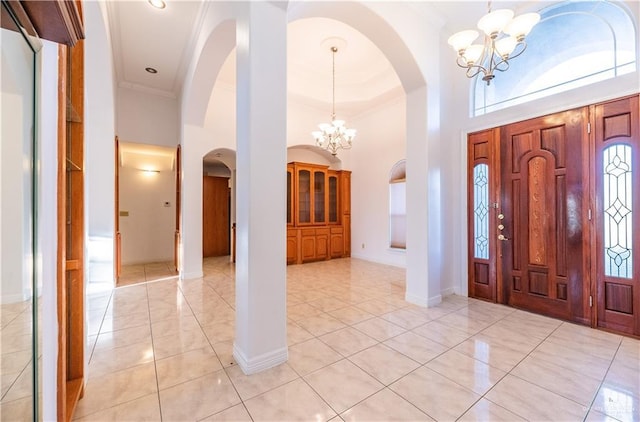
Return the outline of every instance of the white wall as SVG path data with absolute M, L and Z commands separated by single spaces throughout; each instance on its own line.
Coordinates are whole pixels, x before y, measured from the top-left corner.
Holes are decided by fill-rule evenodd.
M 117 134 L 121 141 L 133 142 L 171 147 L 177 146 L 180 142 L 180 120 L 179 103 L 177 99 L 151 94 L 145 92 L 119 87 L 117 102 Z
M 173 257 L 173 242 L 175 226 L 175 171 L 163 171 L 155 173 L 149 173 L 134 168 L 120 168 L 120 211 L 127 211 L 129 216 L 120 216 L 120 231 L 122 235 L 122 264 L 133 264 L 166 261 L 171 261 Z M 169 207 L 165 206 L 164 202 L 169 202 Z
M 353 21 L 354 27 L 367 33 L 395 64 L 407 91 L 407 99 L 413 105 L 409 108 L 401 101 L 348 120 L 349 125 L 359 129 L 352 151 L 340 152 L 343 168 L 352 170 L 352 253 L 354 257 L 408 267 L 416 284 L 428 283 L 428 289 L 420 292 L 437 302 L 437 295 L 453 292 L 466 294 L 466 136 L 469 132 L 639 91 L 637 73 L 577 90 L 473 119 L 468 117 L 469 99 L 468 80 L 455 64 L 455 55 L 445 41 L 453 31 L 436 21 L 423 4 L 396 4 L 371 2 L 366 5 L 390 23 L 406 46 L 426 83 L 423 87 L 415 73 L 401 68 L 405 63 L 397 58 L 396 39 L 380 39 L 380 33 L 365 31 L 371 22 L 350 16 L 344 22 Z M 185 126 L 185 139 L 189 140 L 193 166 L 197 166 L 202 153 L 221 146 L 235 149 L 233 138 L 235 131 L 235 98 L 233 90 L 216 85 L 204 128 L 193 125 Z M 408 176 L 418 175 L 407 183 L 407 210 L 412 239 L 408 239 L 407 255 L 413 252 L 410 264 L 403 254 L 388 249 L 388 173 L 394 163 L 406 156 Z M 312 128 L 325 117 L 324 111 L 299 106 L 290 100 L 287 118 L 287 145 L 311 144 L 308 127 Z M 202 188 L 193 181 L 191 199 L 199 197 Z M 311 1 L 297 7 L 324 7 Z M 640 3 L 629 2 L 637 16 Z M 198 227 L 190 227 L 191 236 L 198 237 Z M 350 6 L 345 3 L 336 17 L 347 10 Z M 409 144 L 413 146 L 408 157 L 406 148 Z M 411 248 L 411 242 L 417 242 L 418 248 Z M 424 107 L 422 98 L 427 98 L 428 105 Z M 413 135 L 406 135 L 408 126 Z
M 87 257 L 85 276 L 87 282 L 99 282 L 114 283 L 114 220 L 115 204 L 114 200 L 115 190 L 114 178 L 115 160 L 114 156 L 115 122 L 114 74 L 109 31 L 103 2 L 86 2 L 84 10 L 86 38 L 85 45 L 85 154 L 85 213 Z
M 406 263 L 405 251 L 392 250 L 389 246 L 389 175 L 392 168 L 399 160 L 406 158 L 406 109 L 404 96 L 390 103 L 354 120 L 353 126 L 358 132 L 351 151 L 352 169 L 351 187 L 352 209 L 352 256 L 376 262 L 405 267 Z
M 31 148 L 34 117 L 33 112 L 34 98 L 32 53 L 20 33 L 2 29 L 1 97 L 2 125 L 0 156 L 2 162 L 0 176 L 2 197 L 0 214 L 1 218 L 0 233 L 1 241 L 0 282 L 1 303 L 20 302 L 31 299 L 31 273 L 29 267 L 32 258 L 30 225 L 32 217 L 31 206 Z
M 122 265 L 173 260 L 173 244 L 175 225 L 175 171 L 169 171 L 147 174 L 135 169 L 121 168 L 119 184 L 120 192 L 120 211 L 129 211 L 129 217 L 120 217 L 120 230 L 122 237 Z M 177 99 L 148 93 L 119 86 L 117 100 L 117 134 L 121 142 L 131 142 L 170 147 L 176 147 L 180 142 L 180 120 L 179 103 Z M 162 205 L 167 201 L 171 203 L 169 207 Z
M 57 277 L 57 155 L 58 141 L 57 137 L 58 115 L 58 45 L 52 42 L 44 41 L 40 56 L 40 73 L 39 132 L 39 158 L 40 156 L 38 227 L 38 243 L 40 259 L 40 270 L 38 274 L 38 284 L 42 309 L 39 332 L 42 336 L 42 346 L 40 351 L 42 356 L 42 420 L 47 421 L 55 420 L 57 416 L 57 360 L 58 344 L 57 307 L 57 283 L 53 282 Z
M 464 71 L 455 65 L 455 54 L 449 46 L 442 44 L 441 52 L 443 92 L 448 94 L 441 97 L 442 122 L 441 139 L 448 146 L 443 151 L 443 158 L 447 164 L 442 176 L 448 188 L 443 196 L 446 206 L 442 224 L 447 230 L 446 242 L 451 242 L 451 249 L 459 252 L 447 258 L 443 271 L 443 288 L 453 288 L 458 293 L 467 295 L 467 186 L 466 182 L 467 134 L 477 131 L 560 111 L 566 110 L 640 92 L 640 71 L 566 92 L 476 117 L 469 117 L 470 91 L 470 81 L 464 76 Z M 634 15 L 636 28 L 640 27 L 640 2 L 626 2 Z M 444 27 L 441 34 L 443 40 L 453 33 L 451 29 Z M 454 120 L 445 116 L 455 116 Z M 640 59 L 640 50 L 636 55 Z

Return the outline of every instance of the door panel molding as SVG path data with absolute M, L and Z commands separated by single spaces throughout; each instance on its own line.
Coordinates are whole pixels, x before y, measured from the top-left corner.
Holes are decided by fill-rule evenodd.
M 588 235 L 588 221 L 583 213 L 584 205 L 588 200 L 583 193 L 590 186 L 584 164 L 588 157 L 587 145 L 588 108 L 580 108 L 512 124 L 501 128 L 500 154 L 502 167 L 501 184 L 505 187 L 501 192 L 501 202 L 505 228 L 504 235 L 508 240 L 501 242 L 503 279 L 508 281 L 505 286 L 506 304 L 581 323 L 590 323 L 589 309 L 585 310 L 589 294 L 589 273 L 584 271 L 586 257 L 583 238 Z
M 469 205 L 468 220 L 468 290 L 470 296 L 494 302 L 502 295 L 502 291 L 497 281 L 499 276 L 496 271 L 497 266 L 496 253 L 496 247 L 497 215 L 495 206 L 497 202 L 499 163 L 497 159 L 497 143 L 499 139 L 499 129 L 491 129 L 469 135 L 468 150 L 468 201 Z
M 468 207 L 468 274 L 469 296 L 506 304 L 555 317 L 640 337 L 640 206 L 640 94 L 631 96 L 528 120 L 468 135 L 467 155 Z M 474 199 L 477 194 L 474 179 L 474 167 L 484 163 L 495 177 L 489 183 L 491 205 L 499 208 L 489 208 L 488 257 L 480 260 L 475 254 Z M 605 197 L 605 189 L 622 177 L 626 179 L 614 191 L 620 198 Z M 611 233 L 625 223 L 633 229 L 622 228 L 618 234 Z M 606 150 L 612 145 L 625 145 L 616 149 Z M 605 176 L 605 158 L 609 169 Z M 627 268 L 624 259 L 632 262 Z

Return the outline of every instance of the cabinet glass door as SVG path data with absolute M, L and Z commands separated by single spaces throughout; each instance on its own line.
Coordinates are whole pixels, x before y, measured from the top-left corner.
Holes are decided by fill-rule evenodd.
M 287 214 L 287 224 L 292 224 L 292 171 L 288 169 L 287 172 L 287 185 L 286 189 L 287 189 L 286 195 L 287 195 L 286 200 Z
M 314 223 L 324 223 L 326 219 L 325 216 L 325 195 L 326 191 L 325 182 L 325 178 L 326 174 L 322 171 L 315 171 L 314 174 Z
M 298 173 L 298 223 L 311 223 L 311 172 L 308 170 L 300 170 Z
M 329 176 L 329 205 L 328 203 L 329 211 L 329 223 L 338 223 L 338 201 L 337 176 Z

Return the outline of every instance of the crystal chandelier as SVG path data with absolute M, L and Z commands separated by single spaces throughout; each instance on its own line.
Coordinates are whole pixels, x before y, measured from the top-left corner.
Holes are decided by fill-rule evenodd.
M 318 125 L 320 130 L 311 133 L 314 138 L 318 147 L 328 150 L 333 156 L 337 155 L 337 149 L 350 149 L 352 146 L 352 141 L 356 134 L 356 129 L 348 129 L 345 125 L 344 120 L 336 120 L 335 107 L 335 54 L 339 51 L 337 47 L 331 46 L 332 58 L 332 106 L 331 123 L 322 123 Z
M 456 33 L 449 38 L 448 42 L 456 51 L 458 55 L 456 62 L 458 66 L 467 69 L 466 74 L 471 79 L 480 73 L 484 74 L 482 78 L 488 85 L 495 76 L 495 71 L 505 72 L 509 67 L 509 60 L 519 56 L 526 48 L 525 38 L 540 19 L 540 15 L 536 13 L 527 13 L 514 17 L 514 12 L 508 9 L 502 9 L 491 11 L 491 1 L 488 5 L 488 13 L 478 21 L 477 27 L 485 33 L 484 44 L 472 44 L 478 37 L 479 33 L 475 30 L 467 30 Z

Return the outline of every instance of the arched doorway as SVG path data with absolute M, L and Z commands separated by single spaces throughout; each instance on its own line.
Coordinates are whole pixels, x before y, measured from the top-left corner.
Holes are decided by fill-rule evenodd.
M 211 151 L 203 156 L 203 178 L 202 201 L 203 205 L 202 242 L 202 258 L 226 256 L 230 256 L 230 260 L 234 261 L 235 239 L 234 233 L 235 223 L 235 151 L 223 148 L 219 148 Z

